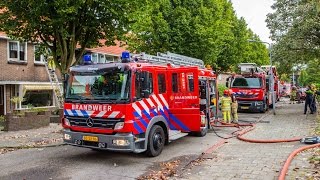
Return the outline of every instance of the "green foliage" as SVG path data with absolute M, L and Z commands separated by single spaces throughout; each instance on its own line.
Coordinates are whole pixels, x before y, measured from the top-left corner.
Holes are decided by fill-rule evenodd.
M 276 43 L 273 49 L 273 59 L 282 65 L 278 70 L 282 73 L 289 73 L 292 71 L 292 67 L 302 64 L 306 64 L 315 59 L 319 59 L 320 53 L 319 44 L 320 46 L 320 36 L 319 32 L 320 18 L 320 14 L 319 1 L 317 0 L 300 1 L 284 0 L 276 0 L 273 6 L 274 12 L 268 15 L 267 22 L 269 28 L 271 32 L 271 37 Z
M 145 4 L 132 17 L 135 22 L 131 27 L 131 32 L 127 37 L 129 48 L 136 52 L 145 52 L 151 54 L 158 52 L 164 52 L 168 51 L 201 59 L 218 71 L 227 71 L 234 70 L 239 62 L 255 62 L 260 65 L 264 64 L 268 64 L 268 52 L 265 45 L 260 43 L 250 43 L 247 39 L 252 39 L 260 41 L 259 37 L 247 28 L 247 24 L 243 18 L 238 19 L 233 9 L 231 2 L 226 0 L 160 0 L 147 0 Z
M 2 0 L 0 3 L 1 14 L 0 12 L 0 30 L 5 32 L 12 38 L 25 41 L 40 42 L 50 49 L 56 65 L 60 69 L 63 74 L 67 73 L 70 66 L 80 60 L 84 52 L 85 48 L 101 45 L 98 39 L 106 39 L 105 45 L 113 45 L 115 39 L 120 39 L 127 33 L 130 23 L 131 13 L 139 7 L 144 0 L 91 0 L 86 1 L 82 0 L 74 1 L 59 0 L 49 1 L 39 1 L 21 0 L 17 1 L 9 0 Z M 79 47 L 78 51 L 75 50 Z
M 20 97 L 16 96 L 13 97 L 9 100 L 15 104 L 17 104 L 23 101 L 24 101 L 24 99 Z
M 218 88 L 219 96 L 222 96 L 223 94 L 224 90 L 228 89 L 225 85 L 219 84 L 218 83 Z
M 5 116 L 1 115 L 0 118 L 0 122 L 4 122 L 5 120 Z

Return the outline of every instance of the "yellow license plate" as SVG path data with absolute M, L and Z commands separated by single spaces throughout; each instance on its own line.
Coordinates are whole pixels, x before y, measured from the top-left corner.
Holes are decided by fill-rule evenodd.
M 246 106 L 242 106 L 241 109 L 248 109 L 250 108 Z
M 85 141 L 98 142 L 99 141 L 98 137 L 94 136 L 83 136 L 83 140 Z

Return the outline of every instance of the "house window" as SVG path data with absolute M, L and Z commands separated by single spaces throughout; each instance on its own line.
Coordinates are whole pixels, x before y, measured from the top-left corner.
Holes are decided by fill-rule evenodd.
M 103 54 L 99 54 L 99 63 L 105 63 L 105 55 Z
M 51 90 L 34 90 L 30 91 L 26 91 L 25 95 L 24 96 L 24 100 L 22 103 L 22 107 L 25 108 L 40 107 L 53 106 L 53 91 Z
M 9 60 L 14 61 L 25 61 L 27 60 L 26 56 L 27 48 L 26 43 L 22 42 L 14 41 L 9 41 L 9 46 L 8 44 L 9 48 L 8 47 L 9 55 Z
M 34 61 L 37 63 L 44 63 L 44 56 L 43 55 L 39 53 L 39 45 L 35 45 L 34 48 Z
M 114 62 L 114 58 L 115 57 L 106 55 L 106 61 L 108 62 L 109 61 Z
M 98 63 L 98 54 L 94 53 L 92 55 L 91 53 L 92 61 L 92 62 L 97 63 Z

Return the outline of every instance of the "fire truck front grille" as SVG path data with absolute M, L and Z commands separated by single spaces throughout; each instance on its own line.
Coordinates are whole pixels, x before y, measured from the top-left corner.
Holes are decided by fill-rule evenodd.
M 114 119 L 108 118 L 110 119 L 94 118 L 90 118 L 92 119 L 91 123 L 89 122 L 88 124 L 88 118 L 84 117 L 78 117 L 68 116 L 70 117 L 65 117 L 69 119 L 71 126 L 89 127 L 92 128 L 98 128 L 113 129 L 116 123 L 125 121 L 123 120 L 125 119 Z
M 257 96 L 255 95 L 236 95 L 236 97 L 241 98 L 253 98 Z

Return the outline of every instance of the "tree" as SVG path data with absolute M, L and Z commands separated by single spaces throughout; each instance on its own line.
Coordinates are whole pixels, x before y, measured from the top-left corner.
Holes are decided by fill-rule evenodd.
M 274 59 L 284 66 L 285 73 L 289 73 L 291 71 L 292 67 L 298 64 L 306 64 L 310 61 L 319 58 L 320 54 L 320 48 L 319 50 L 320 40 L 320 5 L 318 0 L 277 0 L 272 7 L 276 11 L 268 15 L 267 22 L 269 28 L 271 32 L 271 38 L 276 41 L 276 45 L 274 47 Z
M 39 42 L 42 43 L 51 50 L 55 62 L 57 66 L 63 74 L 67 73 L 70 66 L 80 61 L 83 54 L 86 48 L 101 45 L 98 39 L 106 39 L 106 45 L 113 45 L 115 39 L 121 39 L 128 29 L 130 22 L 130 14 L 142 1 L 120 0 L 81 0 L 77 1 L 67 0 L 56 0 L 52 1 L 46 0 L 33 1 L 25 0 L 1 0 L 0 5 L 1 10 L 0 17 L 0 30 L 5 32 L 11 37 L 23 41 Z M 79 51 L 75 50 L 79 47 Z
M 201 59 L 206 63 L 214 67 L 220 71 L 227 71 L 235 69 L 238 63 L 250 60 L 250 62 L 259 62 L 259 64 L 265 64 L 265 61 L 268 60 L 268 53 L 264 44 L 254 43 L 249 43 L 247 39 L 254 39 L 261 40 L 252 31 L 247 28 L 247 24 L 243 18 L 237 18 L 230 1 L 226 0 L 148 0 L 142 10 L 138 11 L 133 17 L 135 22 L 131 27 L 131 32 L 128 38 L 128 44 L 130 49 L 139 52 L 144 52 L 152 54 L 169 51 L 176 53 Z

